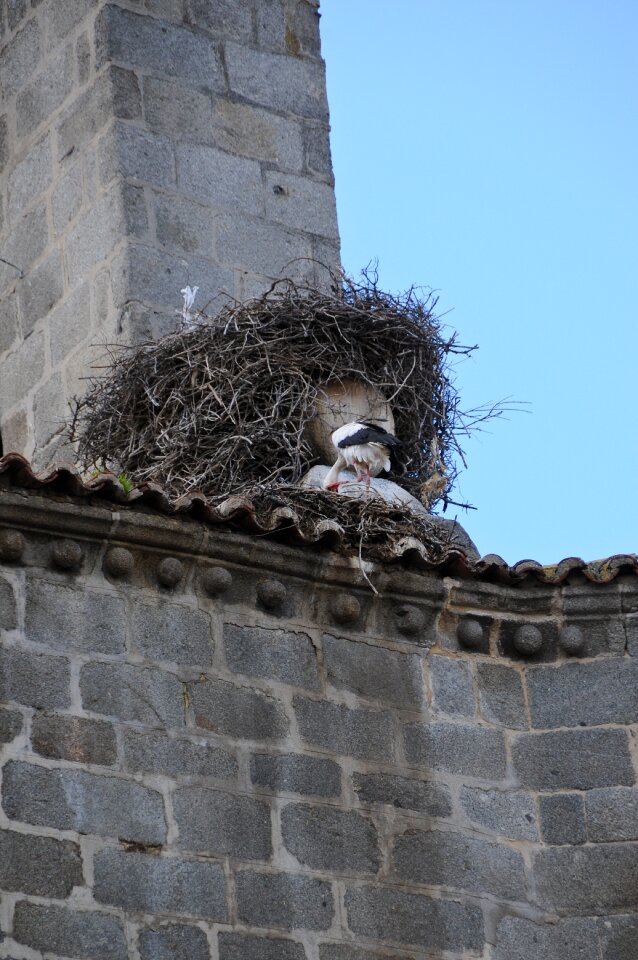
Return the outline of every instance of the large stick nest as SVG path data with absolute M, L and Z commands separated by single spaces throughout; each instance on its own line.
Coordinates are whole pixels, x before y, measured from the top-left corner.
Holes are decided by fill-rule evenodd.
M 70 435 L 79 442 L 80 458 L 86 468 L 114 466 L 136 484 L 150 479 L 161 484 L 172 497 L 199 490 L 216 502 L 235 492 L 295 485 L 317 459 L 306 438 L 305 427 L 314 414 L 319 385 L 354 377 L 377 388 L 392 405 L 401 446 L 396 481 L 416 496 L 432 471 L 431 441 L 435 438 L 450 480 L 454 478 L 460 439 L 472 418 L 462 413 L 449 369 L 449 355 L 471 352 L 444 335 L 434 311 L 437 301 L 430 293 L 420 297 L 414 290 L 397 297 L 383 292 L 367 276 L 361 285 L 341 278 L 330 293 L 301 288 L 290 281 L 279 282 L 263 297 L 243 303 L 230 303 L 214 318 L 203 317 L 160 339 L 115 353 L 108 373 L 91 381 L 87 393 L 77 402 Z

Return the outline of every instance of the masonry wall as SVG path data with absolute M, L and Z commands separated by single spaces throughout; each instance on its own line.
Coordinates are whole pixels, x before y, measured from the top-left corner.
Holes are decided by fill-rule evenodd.
M 0 697 L 5 702 L 0 717 L 0 958 L 113 960 L 289 960 L 635 960 L 638 948 L 638 658 L 638 583 L 633 576 L 602 585 L 507 587 L 388 567 L 367 569 L 380 594 L 374 597 L 355 562 L 133 510 L 7 490 L 0 497 Z
M 111 3 L 101 0 L 7 0 L 0 7 L 0 257 L 18 266 L 25 275 L 0 262 L 0 432 L 5 453 L 15 449 L 43 467 L 55 456 L 73 457 L 58 448 L 68 399 L 83 390 L 92 365 L 102 362 L 105 344 L 132 343 L 174 327 L 184 285 L 200 286 L 196 306 L 215 312 L 227 297 L 245 298 L 263 292 L 277 277 L 290 276 L 321 286 L 330 276 L 316 261 L 334 268 L 339 258 L 323 61 L 320 55 L 317 3 L 312 0 L 133 0 Z

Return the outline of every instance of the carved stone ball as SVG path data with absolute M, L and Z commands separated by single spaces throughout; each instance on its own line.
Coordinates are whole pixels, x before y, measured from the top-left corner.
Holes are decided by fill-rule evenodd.
M 531 656 L 539 652 L 543 646 L 544 642 L 542 632 L 537 626 L 530 624 L 526 624 L 519 627 L 514 634 L 513 645 L 517 652 L 524 656 Z
M 134 559 L 132 554 L 128 549 L 121 547 L 113 547 L 107 551 L 104 561 L 104 567 L 107 573 L 116 578 L 127 578 L 131 573 L 134 566 Z
M 230 587 L 232 583 L 232 574 L 226 569 L 222 567 L 216 566 L 207 569 L 202 576 L 202 584 L 203 588 L 208 595 L 214 597 L 218 596 L 226 592 Z
M 355 596 L 351 594 L 340 594 L 331 602 L 331 612 L 333 620 L 338 624 L 344 625 L 353 623 L 360 617 L 360 606 L 359 602 Z
M 381 427 L 393 434 L 395 429 L 392 411 L 388 403 L 379 390 L 369 384 L 350 378 L 345 378 L 341 381 L 322 385 L 318 392 L 315 415 L 306 426 L 305 437 L 316 455 L 326 464 L 332 464 L 337 457 L 331 441 L 331 434 L 339 427 L 346 423 L 362 419 L 375 421 Z
M 55 542 L 52 549 L 52 558 L 54 563 L 58 568 L 66 570 L 73 570 L 79 568 L 84 556 L 84 552 L 80 544 L 75 541 L 68 539 Z
M 460 620 L 457 626 L 457 638 L 460 645 L 467 649 L 477 649 L 483 644 L 484 628 L 480 621 L 470 618 L 465 618 Z
M 23 535 L 20 531 L 6 530 L 0 533 L 0 560 L 7 562 L 18 562 L 22 557 L 26 546 L 26 542 Z
M 166 557 L 159 565 L 157 569 L 157 580 L 164 586 L 170 588 L 175 587 L 181 580 L 183 576 L 183 564 L 179 559 L 171 557 Z
M 560 632 L 559 637 L 559 643 L 564 652 L 569 655 L 576 655 L 581 653 L 584 649 L 586 641 L 582 629 L 574 624 L 563 626 Z
M 398 632 L 403 635 L 408 636 L 413 636 L 422 631 L 425 623 L 425 618 L 423 612 L 417 607 L 410 605 L 403 605 L 395 611 Z
M 280 581 L 276 579 L 269 579 L 258 583 L 256 588 L 257 596 L 261 604 L 266 608 L 272 610 L 277 610 L 282 608 L 287 595 L 287 591 L 285 585 Z

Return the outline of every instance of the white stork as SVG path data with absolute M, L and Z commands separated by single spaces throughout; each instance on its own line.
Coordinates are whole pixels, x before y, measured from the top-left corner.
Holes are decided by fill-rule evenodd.
M 339 474 L 346 467 L 354 468 L 357 472 L 357 479 L 361 481 L 364 470 L 366 474 L 366 494 L 369 490 L 371 478 L 376 476 L 383 471 L 389 471 L 392 465 L 394 449 L 402 443 L 396 437 L 374 423 L 366 421 L 353 421 L 340 427 L 332 433 L 331 440 L 338 454 L 337 460 L 324 479 L 323 484 L 324 489 L 339 489 Z

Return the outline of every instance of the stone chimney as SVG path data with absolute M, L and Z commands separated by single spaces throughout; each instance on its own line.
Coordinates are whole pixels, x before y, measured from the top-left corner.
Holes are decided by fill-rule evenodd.
M 320 55 L 318 2 L 311 0 L 174 0 L 6 0 L 0 9 L 0 257 L 10 263 L 0 263 L 0 429 L 3 451 L 17 450 L 44 467 L 59 450 L 68 398 L 79 391 L 108 344 L 129 344 L 167 332 L 175 323 L 184 285 L 200 287 L 195 306 L 215 311 L 226 297 L 245 298 L 265 290 L 276 277 L 289 276 L 325 285 L 328 272 L 314 264 L 338 265 L 339 249 L 330 152 L 324 65 Z

